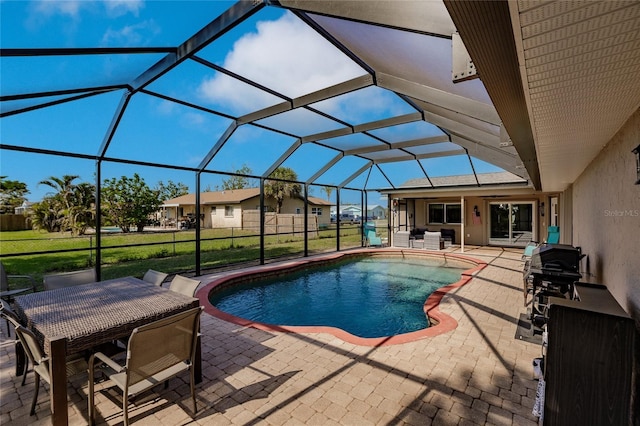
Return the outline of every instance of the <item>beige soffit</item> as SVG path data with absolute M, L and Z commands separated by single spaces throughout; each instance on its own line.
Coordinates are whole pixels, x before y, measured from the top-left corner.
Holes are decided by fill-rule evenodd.
M 640 2 L 626 0 L 620 1 L 608 0 L 604 1 L 558 1 L 554 2 L 528 1 L 509 2 L 525 96 L 532 124 L 543 188 L 547 191 L 560 191 L 573 183 L 640 105 Z

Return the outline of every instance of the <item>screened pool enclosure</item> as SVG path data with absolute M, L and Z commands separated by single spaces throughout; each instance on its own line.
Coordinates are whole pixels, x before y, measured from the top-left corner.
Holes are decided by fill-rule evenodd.
M 305 224 L 312 212 L 308 197 L 327 199 L 334 211 L 344 205 L 358 205 L 363 213 L 370 204 L 390 208 L 390 202 L 378 192 L 419 183 L 423 189 L 438 189 L 443 176 L 469 176 L 461 186 L 483 186 L 482 173 L 508 172 L 525 185 L 537 166 L 523 163 L 507 134 L 445 7 L 440 1 L 366 2 L 317 2 L 285 1 L 103 3 L 99 2 L 3 2 L 2 11 L 1 145 L 2 176 L 27 183 L 32 203 L 40 200 L 50 189 L 37 184 L 51 176 L 74 175 L 95 185 L 95 230 L 107 224 L 102 220 L 101 188 L 105 180 L 137 173 L 151 186 L 158 182 L 181 182 L 195 195 L 195 212 L 204 212 L 200 194 L 221 189 L 230 177 L 242 177 L 246 185 L 260 188 L 261 232 L 249 235 L 231 229 L 230 247 L 251 246 L 253 259 L 259 262 L 282 255 L 305 255 L 316 250 L 337 250 L 362 244 L 360 225 L 351 227 L 337 223 L 325 230 L 329 246 L 311 246 L 306 231 L 291 240 L 293 251 L 269 249 L 271 235 L 265 232 L 265 185 L 274 180 L 273 172 L 284 167 L 294 171 L 293 183 L 300 184 Z M 230 234 L 206 234 L 197 220 L 192 233 L 173 233 L 169 239 L 146 240 L 139 244 L 156 247 L 161 259 L 180 254 L 175 244 L 188 245 L 190 270 L 199 276 L 208 266 L 202 255 Z M 79 251 L 88 252 L 99 273 L 115 252 L 130 244 L 96 232 Z M 46 256 L 32 245 L 2 257 Z M 276 237 L 276 245 L 288 238 Z

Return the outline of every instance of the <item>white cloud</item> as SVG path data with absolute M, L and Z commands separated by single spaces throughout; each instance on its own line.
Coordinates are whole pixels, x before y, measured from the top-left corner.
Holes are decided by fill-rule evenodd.
M 76 19 L 79 15 L 80 10 L 83 5 L 83 1 L 78 0 L 60 1 L 40 0 L 33 3 L 33 11 L 38 14 L 48 17 L 55 15 L 65 15 Z
M 147 44 L 147 40 L 150 40 L 149 33 L 156 34 L 161 31 L 157 24 L 152 20 L 146 20 L 133 25 L 128 25 L 118 29 L 108 28 L 102 38 L 102 44 L 106 45 L 122 47 L 123 46 L 141 46 Z
M 289 97 L 297 97 L 361 75 L 365 72 L 327 41 L 292 14 L 288 13 L 276 21 L 262 21 L 257 24 L 257 32 L 247 33 L 237 41 L 225 59 L 223 67 L 272 89 Z M 214 103 L 230 104 L 235 111 L 248 112 L 274 103 L 273 98 L 243 84 L 222 76 L 215 76 L 203 81 L 199 88 L 201 96 Z
M 30 14 L 26 22 L 27 27 L 33 29 L 37 29 L 41 26 L 48 20 L 58 16 L 70 19 L 73 24 L 72 28 L 66 28 L 66 33 L 71 33 L 82 20 L 84 14 L 89 14 L 102 16 L 106 13 L 109 18 L 116 18 L 130 13 L 137 17 L 140 11 L 144 6 L 144 0 L 106 0 L 101 2 L 85 0 L 34 0 L 30 5 Z
M 188 128 L 195 126 L 201 126 L 205 123 L 205 119 L 201 113 L 189 112 L 185 112 L 182 117 L 183 125 Z
M 80 0 L 66 0 L 62 1 L 54 0 L 37 0 L 33 2 L 33 12 L 44 17 L 50 17 L 56 15 L 64 15 L 74 18 L 78 18 L 82 9 L 90 9 L 100 3 L 94 1 Z M 134 16 L 138 16 L 139 10 L 144 7 L 144 0 L 106 0 L 101 2 L 104 6 L 109 17 L 115 17 L 124 15 L 131 12 Z
M 170 116 L 174 114 L 176 109 L 177 104 L 173 102 L 170 102 L 165 100 L 161 100 L 158 104 L 156 108 L 157 112 L 162 115 L 166 116 Z
M 128 13 L 132 13 L 136 18 L 139 14 L 139 10 L 144 7 L 144 1 L 140 0 L 109 0 L 104 2 L 104 3 L 108 16 L 112 17 L 116 17 L 124 15 Z
M 29 4 L 29 14 L 25 24 L 30 31 L 37 31 L 49 20 L 57 16 L 61 16 L 67 19 L 65 23 L 64 33 L 73 33 L 80 21 L 81 9 L 87 5 L 87 2 L 83 2 L 78 0 L 61 1 L 37 0 Z

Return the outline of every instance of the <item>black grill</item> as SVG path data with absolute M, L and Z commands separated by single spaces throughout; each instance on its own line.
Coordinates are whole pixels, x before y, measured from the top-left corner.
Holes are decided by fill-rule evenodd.
M 581 255 L 580 249 L 570 245 L 558 244 L 543 244 L 534 249 L 531 257 L 530 268 L 545 274 L 548 272 L 551 275 L 565 274 L 573 276 L 577 273 L 581 277 L 578 272 Z
M 533 294 L 533 301 L 531 313 L 531 320 L 537 327 L 541 327 L 546 321 L 546 308 L 549 296 L 573 298 L 573 287 L 575 282 L 580 280 L 582 276 L 579 271 L 579 264 L 582 257 L 581 250 L 570 245 L 558 244 L 542 244 L 534 249 L 525 276 L 525 291 L 528 282 L 531 282 L 531 290 Z

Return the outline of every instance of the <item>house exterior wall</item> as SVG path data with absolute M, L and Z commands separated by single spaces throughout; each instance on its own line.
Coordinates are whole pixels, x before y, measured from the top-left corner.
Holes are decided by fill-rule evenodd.
M 563 236 L 570 241 L 571 237 L 571 218 L 565 216 L 571 216 L 571 200 L 561 199 L 567 194 L 547 193 L 542 193 L 529 188 L 496 188 L 490 189 L 455 190 L 438 192 L 428 191 L 412 193 L 390 193 L 389 197 L 398 199 L 397 207 L 393 208 L 389 219 L 394 232 L 398 230 L 428 229 L 430 231 L 438 231 L 442 229 L 451 229 L 455 231 L 456 244 L 460 244 L 462 236 L 462 225 L 458 223 L 430 223 L 428 216 L 428 204 L 433 203 L 452 204 L 461 204 L 461 198 L 464 197 L 464 226 L 465 244 L 474 245 L 488 245 L 490 238 L 490 207 L 492 202 L 515 203 L 533 203 L 536 222 L 532 239 L 536 241 L 544 241 L 547 236 L 547 228 L 550 223 L 550 198 L 554 196 L 559 197 L 559 212 L 561 243 Z M 568 225 L 567 229 L 563 228 L 564 224 Z M 479 215 L 477 217 L 475 207 Z
M 536 242 L 546 239 L 548 222 L 548 200 L 549 194 L 531 192 L 518 195 L 507 195 L 497 198 L 464 195 L 464 224 L 465 244 L 476 245 L 487 245 L 489 241 L 489 224 L 490 206 L 492 201 L 509 202 L 534 202 L 537 225 L 533 237 Z M 440 224 L 430 222 L 428 216 L 428 204 L 432 203 L 455 204 L 461 204 L 461 196 L 448 196 L 443 197 L 424 199 L 415 199 L 413 203 L 408 203 L 410 221 L 415 228 L 425 228 L 431 231 L 438 231 L 442 229 L 455 229 L 456 243 L 460 243 L 462 236 L 462 228 L 461 224 L 450 223 Z M 543 201 L 545 204 L 544 211 L 540 208 Z M 480 216 L 476 216 L 474 207 Z
M 361 208 L 357 206 L 349 205 L 351 206 L 343 206 L 341 209 L 340 213 L 343 214 L 352 214 L 355 216 L 361 216 Z
M 215 205 L 215 213 L 212 209 L 213 205 L 205 206 L 208 210 L 208 214 L 206 214 L 210 219 L 209 225 L 214 228 L 240 228 L 242 225 L 242 204 L 225 204 Z M 226 215 L 226 206 L 229 206 L 232 212 L 232 215 Z M 205 227 L 207 227 L 207 223 L 205 219 Z
M 367 210 L 367 216 L 373 216 L 377 218 L 378 219 L 386 219 L 386 210 L 384 207 L 380 206 L 376 206 Z
M 591 276 L 591 280 L 604 284 L 619 303 L 636 322 L 635 373 L 635 394 L 632 412 L 632 417 L 637 419 L 640 414 L 640 263 L 639 259 L 640 247 L 640 185 L 634 185 L 637 178 L 635 158 L 631 152 L 640 142 L 640 110 L 637 110 L 575 182 L 572 187 L 573 217 L 573 240 L 575 246 L 580 246 L 587 256 L 583 261 L 583 266 Z
M 596 280 L 607 286 L 620 305 L 640 323 L 640 185 L 633 185 L 637 178 L 635 158 L 631 152 L 640 142 L 640 110 L 638 110 L 619 131 L 573 184 L 573 237 L 574 245 L 582 247 L 583 253 L 588 254 L 584 265 Z
M 301 199 L 293 198 L 289 198 L 284 200 L 281 213 L 294 214 L 298 213 L 298 208 L 300 214 L 304 214 L 304 201 Z M 312 215 L 312 208 L 320 208 L 322 214 L 317 215 L 318 221 L 318 225 L 328 225 L 330 222 L 330 207 L 332 206 L 326 205 L 318 206 L 310 203 L 308 207 L 308 214 Z
M 243 226 L 242 221 L 242 212 L 249 210 L 260 210 L 260 197 L 256 196 L 243 201 L 239 203 L 213 204 L 208 204 L 202 207 L 205 217 L 204 228 L 224 228 L 235 227 L 239 228 Z M 298 208 L 303 214 L 304 204 L 303 200 L 297 199 L 285 199 L 282 208 L 282 213 L 286 213 L 295 214 Z M 309 205 L 309 213 L 310 215 L 313 207 L 322 207 L 322 215 L 318 215 L 318 224 L 330 224 L 329 206 L 319 206 Z M 265 199 L 265 204 L 268 211 L 275 211 L 276 208 L 274 200 Z M 233 209 L 233 216 L 228 216 L 225 214 L 226 206 L 231 206 Z M 185 214 L 193 210 L 193 206 L 184 206 L 185 210 Z M 212 210 L 215 206 L 215 212 Z

